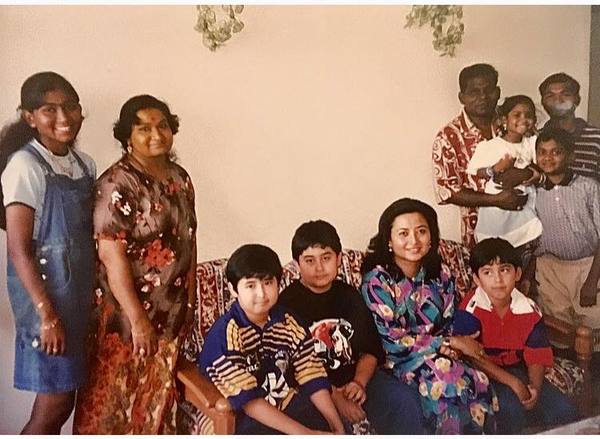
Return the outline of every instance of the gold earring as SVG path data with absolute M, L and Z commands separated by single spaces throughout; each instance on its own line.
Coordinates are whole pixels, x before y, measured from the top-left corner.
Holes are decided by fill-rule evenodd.
M 127 147 L 127 151 L 130 155 L 131 154 L 133 149 L 131 145 L 128 145 Z

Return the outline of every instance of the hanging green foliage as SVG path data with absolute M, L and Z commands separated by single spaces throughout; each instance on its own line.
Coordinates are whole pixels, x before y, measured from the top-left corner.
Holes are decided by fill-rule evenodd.
M 241 5 L 198 5 L 197 8 L 198 15 L 197 22 L 194 29 L 203 35 L 203 44 L 213 52 L 231 38 L 232 34 L 240 32 L 244 26 L 243 22 L 239 20 L 238 15 L 242 13 L 244 7 Z
M 413 6 L 410 12 L 406 17 L 406 21 L 405 28 L 410 28 L 416 26 L 420 28 L 428 23 L 433 30 L 433 47 L 435 51 L 441 52 L 441 56 L 447 56 L 454 57 L 456 52 L 457 47 L 461 44 L 464 31 L 464 25 L 462 22 L 463 13 L 462 6 L 440 5 L 427 5 L 423 6 Z

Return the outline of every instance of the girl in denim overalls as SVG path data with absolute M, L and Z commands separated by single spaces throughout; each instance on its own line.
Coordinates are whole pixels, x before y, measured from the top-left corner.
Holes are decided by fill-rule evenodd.
M 76 389 L 82 385 L 86 377 L 84 342 L 91 307 L 94 275 L 94 247 L 92 233 L 91 202 L 92 185 L 95 178 L 95 165 L 90 157 L 72 148 L 83 119 L 78 94 L 66 79 L 54 72 L 40 72 L 27 79 L 21 89 L 20 119 L 4 128 L 0 142 L 0 167 L 3 199 L 0 224 L 7 232 L 7 285 L 16 326 L 14 387 L 37 393 L 30 419 L 21 433 L 34 434 L 58 434 L 73 408 Z

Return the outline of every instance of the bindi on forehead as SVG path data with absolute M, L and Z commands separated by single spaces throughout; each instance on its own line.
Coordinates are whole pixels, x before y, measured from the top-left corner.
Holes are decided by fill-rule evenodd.
M 159 124 L 167 121 L 166 117 L 162 113 L 158 114 L 152 114 L 142 113 L 141 111 L 136 114 L 136 118 L 135 125 L 144 125 Z

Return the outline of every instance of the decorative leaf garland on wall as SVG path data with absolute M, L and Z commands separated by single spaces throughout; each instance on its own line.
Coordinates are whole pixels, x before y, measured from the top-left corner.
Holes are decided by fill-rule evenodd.
M 405 28 L 410 28 L 416 26 L 420 28 L 428 22 L 433 31 L 433 46 L 434 50 L 441 52 L 441 56 L 447 56 L 454 57 L 457 48 L 462 42 L 462 37 L 464 33 L 464 25 L 462 22 L 463 13 L 462 6 L 442 5 L 427 5 L 423 6 L 412 6 L 411 12 L 406 17 L 406 21 Z
M 197 8 L 198 15 L 197 22 L 194 29 L 203 35 L 203 44 L 212 51 L 223 45 L 226 41 L 230 39 L 233 33 L 239 33 L 244 27 L 243 22 L 239 20 L 238 15 L 242 13 L 244 6 L 240 5 L 198 5 Z
M 447 56 L 454 57 L 457 48 L 462 42 L 462 37 L 464 33 L 464 26 L 462 22 L 463 12 L 462 6 L 450 5 L 414 5 L 406 18 L 405 28 L 410 28 L 415 26 L 420 28 L 428 22 L 433 30 L 433 43 L 434 50 L 441 52 L 441 56 Z M 203 35 L 203 44 L 212 51 L 223 45 L 234 33 L 238 33 L 244 28 L 244 24 L 237 16 L 243 12 L 243 5 L 197 5 L 198 18 L 194 29 Z M 221 15 L 224 17 L 219 19 L 217 15 Z

